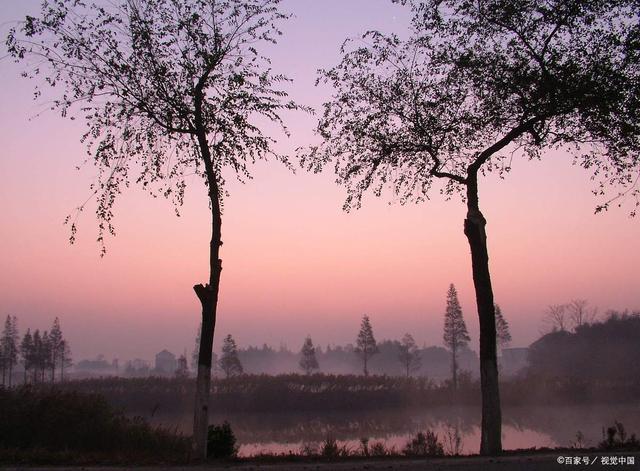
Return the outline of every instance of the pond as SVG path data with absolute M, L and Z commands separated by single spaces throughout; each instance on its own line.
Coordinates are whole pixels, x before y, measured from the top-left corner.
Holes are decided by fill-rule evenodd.
M 444 445 L 445 452 L 454 453 L 458 441 L 458 451 L 463 454 L 478 453 L 480 441 L 480 407 L 455 407 L 449 406 L 421 409 L 382 410 L 353 414 L 343 412 L 274 414 L 212 414 L 211 423 L 220 423 L 224 420 L 229 421 L 238 440 L 240 456 L 249 456 L 259 453 L 300 453 L 303 448 L 317 449 L 327 437 L 334 438 L 339 444 L 353 451 L 360 449 L 362 437 L 369 439 L 369 446 L 376 442 L 382 442 L 387 447 L 401 451 L 409 439 L 419 431 L 433 430 Z M 623 423 L 628 433 L 640 432 L 640 404 L 628 404 L 614 405 L 596 405 L 508 407 L 503 408 L 503 446 L 505 450 L 536 447 L 567 447 L 576 444 L 579 432 L 582 437 L 579 444 L 583 446 L 595 446 L 603 439 L 604 427 L 612 425 L 616 420 Z M 191 431 L 191 414 L 176 416 L 155 414 L 146 418 L 154 424 L 178 429 L 187 434 Z

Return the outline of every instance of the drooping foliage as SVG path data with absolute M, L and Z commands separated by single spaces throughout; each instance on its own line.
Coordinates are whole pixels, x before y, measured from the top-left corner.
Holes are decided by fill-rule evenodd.
M 203 177 L 208 185 L 198 130 L 206 134 L 212 158 L 212 171 L 219 186 L 224 184 L 222 169 L 228 166 L 239 180 L 250 178 L 250 165 L 259 159 L 271 156 L 288 165 L 287 157 L 272 151 L 273 137 L 264 133 L 256 122 L 273 122 L 286 132 L 279 113 L 286 109 L 298 109 L 280 87 L 288 78 L 272 72 L 269 59 L 259 51 L 260 46 L 275 42 L 280 33 L 277 24 L 289 16 L 278 10 L 279 0 L 120 0 L 112 2 L 81 2 L 74 0 L 44 2 L 39 16 L 28 16 L 19 28 L 12 29 L 7 39 L 9 54 L 27 66 L 23 75 L 36 79 L 36 97 L 53 95 L 51 108 L 72 119 L 81 119 L 88 124 L 82 139 L 99 174 L 91 189 L 97 199 L 98 239 L 103 245 L 105 232 L 113 233 L 113 207 L 118 194 L 131 183 L 139 184 L 153 194 L 170 198 L 178 206 L 182 204 L 187 176 L 195 174 Z M 71 241 L 76 235 L 75 214 L 67 219 L 71 224 Z

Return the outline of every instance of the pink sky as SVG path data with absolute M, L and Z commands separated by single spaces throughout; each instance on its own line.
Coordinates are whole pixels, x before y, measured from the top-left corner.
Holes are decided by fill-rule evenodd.
M 101 260 L 96 242 L 96 223 L 89 208 L 80 219 L 77 245 L 70 246 L 63 218 L 87 197 L 94 170 L 90 167 L 75 171 L 85 152 L 78 140 L 83 124 L 64 120 L 51 112 L 30 120 L 44 105 L 32 102 L 32 83 L 18 77 L 19 69 L 7 59 L 0 61 L 0 140 L 0 173 L 4 179 L 0 191 L 0 316 L 17 315 L 22 332 L 26 327 L 46 329 L 58 315 L 77 359 L 98 355 L 150 358 L 161 349 L 192 351 L 200 306 L 190 287 L 207 279 L 209 215 L 202 181 L 192 180 L 180 218 L 175 217 L 169 201 L 153 199 L 135 187 L 122 195 L 116 206 L 116 237 L 107 240 L 109 254 Z M 458 198 L 446 203 L 435 191 L 428 204 L 403 206 L 369 196 L 361 210 L 346 215 L 341 210 L 345 190 L 336 186 L 331 171 L 320 175 L 292 174 L 276 163 L 256 165 L 254 180 L 245 185 L 230 183 L 231 196 L 225 201 L 222 287 L 216 341 L 231 332 L 240 345 L 269 343 L 298 349 L 307 333 L 320 345 L 354 342 L 362 314 L 369 313 L 377 338 L 399 338 L 408 331 L 421 343 L 441 345 L 443 312 L 447 287 L 452 281 L 457 286 L 474 347 L 478 332 L 468 246 L 461 227 L 466 210 Z M 496 298 L 511 325 L 515 346 L 526 346 L 539 335 L 542 313 L 547 305 L 584 297 L 600 309 L 640 309 L 638 281 L 640 221 L 628 218 L 629 206 L 596 216 L 588 173 L 571 165 L 569 156 L 557 151 L 540 162 L 514 161 L 512 173 L 503 182 L 493 175 L 481 182 L 481 203 L 487 218 L 492 274 Z M 315 69 L 336 63 L 340 41 L 372 28 L 401 30 L 407 19 L 403 9 L 385 0 L 324 1 L 288 0 L 283 5 L 298 16 L 284 27 L 285 35 L 274 53 L 274 66 L 296 80 L 291 92 L 295 99 L 319 108 L 328 90 L 314 87 Z M 293 136 L 279 147 L 287 152 L 313 141 L 314 117 L 299 115 L 289 123 Z M 0 30 L 5 34 L 10 22 L 37 10 L 38 0 L 0 6 Z

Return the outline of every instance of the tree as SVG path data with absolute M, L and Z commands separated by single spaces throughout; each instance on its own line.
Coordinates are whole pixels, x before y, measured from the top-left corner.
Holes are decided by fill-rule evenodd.
M 399 353 L 398 358 L 404 369 L 408 378 L 411 372 L 415 371 L 421 367 L 421 357 L 414 339 L 408 332 L 403 337 L 399 346 Z
M 597 308 L 590 308 L 587 300 L 583 299 L 573 299 L 567 306 L 570 321 L 572 322 L 574 330 L 576 330 L 585 325 L 593 323 L 597 314 Z
M 70 368 L 73 364 L 71 352 L 69 345 L 67 341 L 63 339 L 61 343 L 60 354 L 60 381 L 63 382 L 64 380 L 64 374 L 65 368 Z
M 42 363 L 42 354 L 43 350 L 42 339 L 39 329 L 36 329 L 33 334 L 32 339 L 31 351 L 31 355 L 33 370 L 33 377 L 32 379 L 33 383 L 37 383 L 38 378 L 38 374 L 40 371 Z
M 114 233 L 113 206 L 117 196 L 130 182 L 135 182 L 153 194 L 172 198 L 177 211 L 183 200 L 187 176 L 194 174 L 202 178 L 206 186 L 212 219 L 208 283 L 193 286 L 202 308 L 202 333 L 199 352 L 194 421 L 194 439 L 197 456 L 205 460 L 213 344 L 221 270 L 222 212 L 225 179 L 222 172 L 228 167 L 241 182 L 250 177 L 250 167 L 256 160 L 271 157 L 289 165 L 286 157 L 273 150 L 274 138 L 264 134 L 259 126 L 270 123 L 287 133 L 280 116 L 281 111 L 301 109 L 279 87 L 287 78 L 272 71 L 269 60 L 258 49 L 275 42 L 280 33 L 278 24 L 289 17 L 278 10 L 279 0 L 122 0 L 95 3 L 61 0 L 43 3 L 40 17 L 28 16 L 20 28 L 11 30 L 7 40 L 8 52 L 18 61 L 31 61 L 25 76 L 44 78 L 44 83 L 61 90 L 52 106 L 71 118 L 76 110 L 89 127 L 82 137 L 98 170 L 98 181 L 90 188 L 97 201 L 98 237 L 104 255 L 104 237 Z M 71 243 L 75 240 L 77 218 L 83 206 L 66 219 L 71 228 Z M 36 97 L 43 90 L 36 88 Z
M 504 348 L 504 347 L 508 346 L 512 339 L 510 332 L 508 323 L 504 317 L 500 308 L 498 304 L 495 304 L 496 333 L 497 341 L 498 345 Z
M 357 338 L 355 352 L 363 359 L 363 370 L 364 376 L 368 376 L 368 360 L 375 354 L 379 352 L 378 346 L 374 337 L 372 327 L 368 316 L 364 315 L 361 322 L 361 327 Z
M 8 315 L 5 321 L 4 327 L 0 341 L 0 358 L 2 370 L 2 384 L 11 387 L 12 381 L 13 368 L 16 364 L 18 360 L 18 340 L 17 317 Z
M 51 381 L 53 382 L 55 379 L 55 371 L 60 359 L 62 353 L 63 343 L 63 337 L 58 316 L 54 320 L 51 330 L 49 334 L 50 352 L 51 359 L 50 363 L 51 373 Z
M 237 346 L 235 341 L 230 334 L 225 337 L 223 342 L 222 353 L 219 363 L 220 367 L 224 373 L 226 378 L 228 379 L 232 376 L 242 374 L 243 372 L 243 368 L 238 355 Z
M 201 322 L 196 333 L 194 350 L 193 350 L 191 358 L 191 365 L 193 370 L 197 372 L 199 354 L 199 350 L 201 338 L 201 329 L 202 325 Z M 212 367 L 215 363 L 214 361 Z
M 176 379 L 177 378 L 188 378 L 189 374 L 188 364 L 186 356 L 186 352 L 178 358 L 177 364 L 177 368 L 175 372 Z
M 307 336 L 302 347 L 301 352 L 301 357 L 299 363 L 300 368 L 308 375 L 312 373 L 314 369 L 315 370 L 319 369 L 319 365 L 316 357 L 315 348 L 312 341 L 311 337 Z
M 52 355 L 51 340 L 48 331 L 44 331 L 42 335 L 41 340 L 39 344 L 38 355 L 38 359 L 41 376 L 41 382 L 45 382 L 45 373 L 51 369 L 52 359 Z
M 541 158 L 547 149 L 562 148 L 575 152 L 575 163 L 591 171 L 597 186 L 594 193 L 605 199 L 595 210 L 607 209 L 612 202 L 633 199 L 638 204 L 637 174 L 640 169 L 638 138 L 640 134 L 638 9 L 636 0 L 543 0 L 523 2 L 496 0 L 459 2 L 454 0 L 395 0 L 410 7 L 413 14 L 408 40 L 374 31 L 366 33 L 361 42 L 348 41 L 343 45 L 341 63 L 321 73 L 320 80 L 329 83 L 336 92 L 326 105 L 317 129 L 323 141 L 302 156 L 306 169 L 318 171 L 331 161 L 335 168 L 339 182 L 347 186 L 346 210 L 359 207 L 366 190 L 380 196 L 387 188 L 400 203 L 426 201 L 435 182 L 441 181 L 440 191 L 448 198 L 460 193 L 468 211 L 463 228 L 471 250 L 472 269 L 480 327 L 480 361 L 482 400 L 481 454 L 501 453 L 501 415 L 498 380 L 494 301 L 487 245 L 486 220 L 480 208 L 478 192 L 480 177 L 491 171 L 503 176 L 510 170 L 513 157 Z M 609 186 L 619 191 L 611 197 L 605 195 Z
M 27 331 L 24 336 L 20 344 L 20 354 L 21 360 L 24 370 L 24 384 L 27 384 L 28 374 L 29 370 L 33 367 L 33 360 L 34 362 L 33 353 L 34 349 L 33 344 L 33 339 L 29 328 Z
M 457 391 L 458 367 L 458 353 L 460 349 L 466 346 L 470 340 L 460 304 L 457 295 L 457 291 L 452 283 L 448 289 L 445 313 L 444 332 L 443 336 L 444 344 L 451 350 L 452 374 L 452 386 L 454 391 Z
M 549 305 L 545 312 L 543 322 L 548 326 L 550 331 L 566 331 L 567 321 L 567 317 L 566 313 L 567 309 L 567 304 L 556 304 L 554 305 Z

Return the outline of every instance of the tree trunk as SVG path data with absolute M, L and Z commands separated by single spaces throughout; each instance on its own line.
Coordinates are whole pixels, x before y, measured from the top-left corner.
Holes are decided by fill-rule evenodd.
M 487 222 L 478 208 L 477 173 L 468 176 L 467 183 L 467 217 L 464 223 L 464 231 L 469 243 L 471 251 L 473 276 L 480 327 L 480 365 L 482 404 L 481 444 L 480 455 L 496 455 L 502 451 L 501 438 L 501 413 L 498 378 L 495 318 L 494 301 L 488 263 L 488 253 L 485 228 Z
M 455 345 L 453 345 L 452 352 L 452 389 L 454 393 L 457 391 L 457 350 Z
M 202 307 L 202 323 L 199 348 L 195 403 L 193 436 L 194 440 L 194 450 L 196 459 L 207 459 L 207 441 L 212 360 L 213 340 L 216 320 L 218 296 L 222 262 L 219 257 L 220 246 L 222 245 L 221 236 L 221 212 L 218 183 L 212 161 L 206 134 L 199 121 L 199 114 L 197 114 L 196 125 L 199 130 L 197 134 L 201 154 L 205 164 L 212 217 L 212 235 L 210 245 L 210 255 L 209 259 L 210 271 L 209 282 L 205 285 L 199 284 L 193 287 Z

